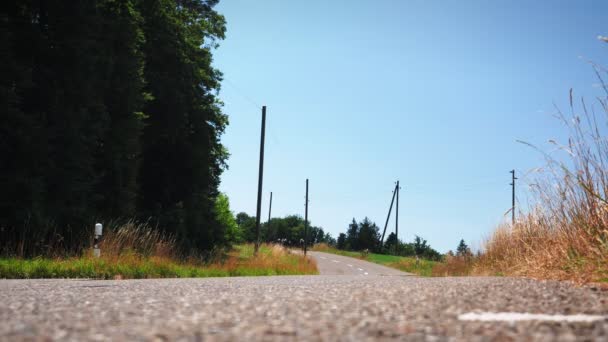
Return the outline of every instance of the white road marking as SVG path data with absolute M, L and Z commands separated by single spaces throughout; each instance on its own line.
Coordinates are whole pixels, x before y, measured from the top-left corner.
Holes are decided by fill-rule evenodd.
M 359 268 L 358 269 L 359 271 L 363 271 L 363 269 Z
M 353 265 L 349 264 L 346 265 L 349 267 L 353 267 Z
M 368 272 L 365 272 L 364 275 L 368 275 Z
M 457 319 L 465 321 L 501 321 L 505 322 L 528 321 L 553 321 L 558 322 L 562 321 L 567 322 L 589 322 L 600 321 L 608 318 L 608 316 L 579 314 L 571 315 L 563 315 L 559 314 L 555 315 L 508 312 L 495 313 L 489 312 L 483 312 L 479 313 L 468 313 L 459 315 Z
M 320 258 L 322 259 L 326 259 L 326 257 L 321 256 Z
M 337 260 L 332 260 L 333 262 L 337 263 L 341 262 Z

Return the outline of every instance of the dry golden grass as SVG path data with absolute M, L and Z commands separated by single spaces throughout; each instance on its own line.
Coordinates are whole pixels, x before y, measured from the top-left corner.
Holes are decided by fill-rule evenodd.
M 603 126 L 598 125 L 598 117 L 587 110 L 587 105 L 581 100 L 581 114 L 577 116 L 571 93 L 570 100 L 571 115 L 568 119 L 560 112 L 560 116 L 571 134 L 567 144 L 561 145 L 553 142 L 566 157 L 558 160 L 546 154 L 548 165 L 543 176 L 534 187 L 537 200 L 536 205 L 529 213 L 520 217 L 515 225 L 505 224 L 499 227 L 485 243 L 483 254 L 476 260 L 473 269 L 474 274 L 499 274 L 550 279 L 566 279 L 578 282 L 608 281 L 608 138 L 602 134 Z M 608 108 L 607 97 L 597 99 L 603 115 L 603 121 L 608 122 Z
M 317 267 L 315 261 L 296 254 L 292 254 L 285 248 L 277 244 L 262 244 L 258 255 L 253 255 L 253 244 L 235 246 L 234 250 L 226 254 L 220 251 L 206 261 L 194 256 L 183 259 L 178 256 L 175 241 L 171 236 L 166 235 L 146 225 L 130 222 L 115 229 L 110 229 L 101 241 L 100 246 L 102 253 L 100 258 L 109 263 L 138 266 L 149 264 L 158 267 L 171 264 L 182 265 L 187 267 L 202 268 L 209 271 L 213 274 L 240 275 L 272 275 L 295 274 L 317 274 Z
M 262 245 L 257 256 L 253 256 L 253 244 L 237 245 L 231 252 L 217 251 L 214 257 L 202 259 L 193 255 L 187 258 L 179 257 L 174 239 L 148 226 L 131 222 L 120 226 L 107 229 L 100 243 L 101 254 L 99 258 L 94 257 L 90 248 L 81 257 L 58 256 L 54 257 L 29 259 L 15 258 L 0 259 L 0 278 L 91 278 L 114 279 L 174 277 L 210 277 L 317 274 L 316 262 L 301 255 L 291 253 L 280 245 Z
M 467 276 L 471 274 L 473 269 L 474 257 L 470 256 L 455 256 L 447 255 L 444 261 L 436 263 L 433 267 L 431 272 L 432 276 Z
M 310 249 L 314 251 L 327 252 L 334 250 L 336 249 L 330 246 L 326 243 L 316 243 L 318 244 L 314 244 L 314 246 Z
M 130 255 L 135 254 L 144 257 L 154 257 L 164 259 L 177 259 L 177 248 L 175 240 L 172 236 L 164 234 L 162 232 L 147 225 L 131 221 L 114 228 L 106 229 L 105 233 L 102 238 L 99 245 L 102 252 L 103 258 L 108 259 L 118 258 L 124 255 Z
M 280 245 L 276 244 L 262 244 L 258 254 L 254 257 L 252 244 L 241 245 L 236 247 L 234 252 L 229 255 L 228 259 L 223 262 L 210 265 L 212 267 L 225 270 L 231 272 L 241 270 L 249 270 L 254 273 L 258 270 L 264 271 L 270 275 L 274 274 L 278 275 L 297 274 L 318 274 L 316 262 L 312 259 L 299 254 L 292 253 L 287 249 Z

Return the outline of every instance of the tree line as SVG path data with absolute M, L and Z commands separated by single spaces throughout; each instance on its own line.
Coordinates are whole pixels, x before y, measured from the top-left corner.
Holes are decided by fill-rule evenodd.
M 423 238 L 416 236 L 413 242 L 407 243 L 400 241 L 394 232 L 389 234 L 385 242 L 381 245 L 380 241 L 381 237 L 379 227 L 373 222 L 366 217 L 362 221 L 358 222 L 353 218 L 347 229 L 346 233 L 340 233 L 336 242 L 336 248 L 344 250 L 362 251 L 367 250 L 378 253 L 412 257 L 415 256 L 431 260 L 441 260 L 442 255 L 430 246 Z
M 222 74 L 212 66 L 212 52 L 225 34 L 225 18 L 214 10 L 217 0 L 98 0 L 94 1 L 28 0 L 7 0 L 0 8 L 1 31 L 0 100 L 3 109 L 0 124 L 0 235 L 5 247 L 21 245 L 19 253 L 33 256 L 54 241 L 75 252 L 95 222 L 136 218 L 174 235 L 183 249 L 206 250 L 229 243 L 230 231 L 217 217 L 218 185 L 229 154 L 219 140 L 229 121 L 217 96 Z
M 291 215 L 281 218 L 272 218 L 267 222 L 261 224 L 260 231 L 260 241 L 279 243 L 290 246 L 302 246 L 301 240 L 304 239 L 304 219 L 297 215 Z M 256 220 L 255 216 L 249 216 L 247 213 L 241 212 L 236 215 L 236 222 L 239 228 L 239 240 L 246 242 L 255 242 L 256 238 Z M 322 227 L 312 226 L 308 223 L 306 243 L 310 246 L 319 243 L 327 243 L 333 246 L 336 242 L 330 233 L 324 231 Z

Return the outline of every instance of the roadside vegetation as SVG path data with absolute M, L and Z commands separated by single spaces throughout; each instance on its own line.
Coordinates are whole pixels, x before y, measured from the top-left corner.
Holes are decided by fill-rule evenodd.
M 426 240 L 417 235 L 411 243 L 400 241 L 394 233 L 390 233 L 382 245 L 379 243 L 382 238 L 379 227 L 373 222 L 366 217 L 362 221 L 358 221 L 353 218 L 347 229 L 346 233 L 340 233 L 336 241 L 335 246 L 338 250 L 355 251 L 362 251 L 367 250 L 379 254 L 394 255 L 408 257 L 413 257 L 417 256 L 421 258 L 433 261 L 441 261 L 442 255 L 431 247 Z
M 570 91 L 570 114 L 558 113 L 560 118 L 569 131 L 571 137 L 563 144 L 552 142 L 561 153 L 556 156 L 545 154 L 548 166 L 533 186 L 537 203 L 526 213 L 520 214 L 514 225 L 505 224 L 497 228 L 485 243 L 482 254 L 474 261 L 473 274 L 498 274 L 553 279 L 567 279 L 579 282 L 608 281 L 608 137 L 605 132 L 608 121 L 608 89 L 601 79 L 608 76 L 606 69 L 595 67 L 604 94 L 588 105 L 584 99 L 576 100 Z
M 262 244 L 257 256 L 253 256 L 253 244 L 239 244 L 228 252 L 217 251 L 204 257 L 192 255 L 188 257 L 178 256 L 174 239 L 167 237 L 146 226 L 131 223 L 109 231 L 100 244 L 101 257 L 97 258 L 93 256 L 90 250 L 77 257 L 41 257 L 25 259 L 13 257 L 0 259 L 0 278 L 80 278 L 113 279 L 181 277 L 211 277 L 315 274 L 317 271 L 315 262 L 298 254 L 292 254 L 285 248 L 276 244 Z
M 273 217 L 268 221 L 261 224 L 260 235 L 260 240 L 269 243 L 280 243 L 287 246 L 296 247 L 302 247 L 301 239 L 304 239 L 304 218 L 298 215 L 289 215 L 284 217 Z M 249 216 L 247 213 L 241 212 L 236 215 L 236 222 L 240 230 L 241 235 L 240 240 L 247 242 L 254 242 L 256 238 L 255 223 L 255 216 Z M 335 240 L 330 234 L 325 232 L 323 228 L 311 224 L 309 219 L 307 230 L 307 240 L 310 245 L 317 243 L 335 244 Z
M 597 65 L 593 65 L 602 94 L 593 101 L 587 102 L 584 98 L 576 99 L 571 89 L 569 99 L 569 113 L 558 110 L 556 115 L 568 131 L 569 137 L 565 143 L 550 140 L 554 152 L 546 153 L 540 148 L 524 142 L 544 155 L 546 159 L 546 166 L 541 169 L 531 185 L 534 199 L 527 210 L 519 213 L 515 222 L 501 224 L 483 244 L 477 256 L 467 252 L 459 256 L 446 256 L 444 262 L 436 267 L 435 273 L 474 275 L 507 276 L 519 276 L 543 279 L 570 280 L 578 283 L 597 282 L 608 282 L 608 138 L 607 134 L 608 118 L 608 88 L 604 80 L 608 75 L 607 69 Z
M 118 219 L 133 219 L 145 222 L 174 236 L 176 247 L 185 252 L 195 249 L 201 252 L 231 246 L 229 228 L 216 219 L 214 208 L 220 195 L 218 188 L 229 154 L 220 140 L 229 122 L 218 95 L 221 83 L 221 72 L 213 67 L 213 55 L 226 30 L 226 19 L 214 9 L 217 0 L 183 2 L 172 0 L 100 0 L 84 2 L 53 2 L 9 1 L 3 6 L 1 35 L 3 41 L 0 88 L 1 118 L 0 127 L 0 254 L 33 257 L 48 255 L 48 250 L 63 250 L 77 257 L 90 247 L 88 237 L 96 222 L 108 223 Z
M 398 239 L 394 232 L 390 233 L 382 245 L 380 243 L 381 237 L 380 228 L 373 222 L 366 217 L 361 222 L 353 218 L 347 229 L 346 233 L 340 233 L 334 245 L 319 241 L 310 241 L 314 243 L 313 250 L 337 254 L 361 259 L 423 276 L 432 276 L 437 275 L 435 270 L 442 260 L 444 260 L 444 256 L 431 247 L 426 240 L 417 235 L 413 242 L 404 242 Z
M 371 253 L 367 253 L 360 251 L 353 251 L 341 250 L 326 244 L 317 244 L 313 246 L 312 250 L 356 258 L 394 268 L 407 272 L 413 273 L 422 276 L 432 276 L 436 275 L 434 272 L 435 267 L 440 264 L 439 262 L 425 259 L 418 259 L 418 261 L 413 257 L 407 257 L 385 254 Z
M 419 240 L 409 245 L 397 240 L 395 236 L 389 236 L 380 251 L 374 244 L 363 245 L 354 238 L 356 229 L 354 220 L 346 234 L 340 234 L 337 240 L 338 249 L 325 246 L 317 246 L 317 250 L 357 257 L 421 275 L 442 276 L 486 275 L 493 276 L 519 276 L 543 279 L 570 280 L 580 283 L 593 282 L 608 282 L 608 87 L 604 81 L 608 76 L 608 69 L 593 64 L 601 94 L 594 100 L 589 102 L 582 98 L 576 99 L 571 89 L 569 100 L 569 113 L 558 111 L 556 115 L 568 131 L 570 137 L 563 143 L 550 140 L 553 152 L 547 153 L 540 148 L 523 141 L 546 157 L 546 166 L 537 170 L 537 177 L 531 183 L 533 199 L 531 206 L 518 214 L 516 222 L 501 224 L 484 243 L 476 255 L 471 252 L 462 240 L 454 253 L 450 251 L 444 255 L 434 254 L 431 248 L 426 254 L 415 248 Z M 431 259 L 437 262 L 420 261 L 417 269 L 413 258 L 347 251 L 352 250 L 363 250 L 364 248 L 385 254 L 405 254 L 412 253 L 423 259 Z

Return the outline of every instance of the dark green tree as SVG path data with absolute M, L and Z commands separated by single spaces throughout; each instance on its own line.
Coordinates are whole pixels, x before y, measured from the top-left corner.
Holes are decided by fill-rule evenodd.
M 422 256 L 429 246 L 427 245 L 427 241 L 416 235 L 414 241 L 414 250 L 416 254 L 416 255 Z
M 401 244 L 401 242 L 397 239 L 397 235 L 393 232 L 391 232 L 388 236 L 384 244 L 384 249 L 387 253 L 391 253 L 398 250 Z
M 217 98 L 221 75 L 212 65 L 212 51 L 224 36 L 225 19 L 214 10 L 217 0 L 109 0 L 68 2 L 59 0 L 27 1 L 7 0 L 0 7 L 1 64 L 0 100 L 3 110 L 0 125 L 0 239 L 7 246 L 22 246 L 19 251 L 3 251 L 25 255 L 37 254 L 55 244 L 75 252 L 87 245 L 94 222 L 139 217 L 174 234 L 184 248 L 208 249 L 229 243 L 228 227 L 218 220 L 215 210 L 219 182 L 228 154 L 219 140 L 228 122 Z
M 153 98 L 143 107 L 146 115 L 143 137 L 143 162 L 140 174 L 140 189 L 139 200 L 142 217 L 151 217 L 162 227 L 174 233 L 185 248 L 208 249 L 224 242 L 225 228 L 217 223 L 213 214 L 214 201 L 218 194 L 219 178 L 224 168 L 228 154 L 219 139 L 228 122 L 215 95 L 220 86 L 221 73 L 211 66 L 212 58 L 211 50 L 215 47 L 216 41 L 224 38 L 225 20 L 213 8 L 217 1 L 193 1 L 151 0 L 140 2 L 139 9 L 144 20 L 143 30 L 146 38 L 143 50 L 146 57 L 145 78 L 147 82 L 145 90 Z
M 470 249 L 469 248 L 465 242 L 464 239 L 461 239 L 459 244 L 456 250 L 456 255 L 459 256 L 467 256 L 471 255 Z
M 236 221 L 235 217 L 230 209 L 229 199 L 227 195 L 221 192 L 216 199 L 215 208 L 216 221 L 223 227 L 225 228 L 225 240 L 231 243 L 238 243 L 243 241 L 243 233 Z
M 337 240 L 336 248 L 337 248 L 341 250 L 345 250 L 347 246 L 347 241 L 346 243 L 347 238 L 345 233 L 340 233 Z
M 243 212 L 241 212 L 236 215 L 236 222 L 239 227 L 240 232 L 241 230 L 243 240 L 249 242 L 254 242 L 256 237 L 255 226 L 256 222 L 255 221 L 255 217 L 250 216 Z
M 359 234 L 360 232 L 359 225 L 355 219 L 353 218 L 351 223 L 349 224 L 348 229 L 346 233 L 346 249 L 355 250 L 359 250 L 360 247 L 359 242 Z
M 324 237 L 322 242 L 323 242 L 331 246 L 335 246 L 336 244 L 336 239 L 332 237 L 330 233 L 328 232 L 326 232 Z
M 428 245 L 426 240 L 416 235 L 413 245 L 415 253 L 417 256 L 431 260 L 441 260 L 441 254 L 432 248 Z
M 102 16 L 100 42 L 103 48 L 94 53 L 105 61 L 100 67 L 103 84 L 103 102 L 108 115 L 108 121 L 104 123 L 103 141 L 99 148 L 96 170 L 99 181 L 95 188 L 104 190 L 105 194 L 95 203 L 101 217 L 113 219 L 134 217 L 136 212 L 137 178 L 141 148 L 141 137 L 144 115 L 143 111 L 144 101 L 149 95 L 144 92 L 144 80 L 143 76 L 144 60 L 142 49 L 144 42 L 144 34 L 141 28 L 143 23 L 134 1 L 100 1 L 99 12 Z
M 0 124 L 3 139 L 0 143 L 2 191 L 0 202 L 3 231 L 19 232 L 21 240 L 34 241 L 38 246 L 28 244 L 21 254 L 39 253 L 41 246 L 49 247 L 53 240 L 68 249 L 78 249 L 87 239 L 93 222 L 104 217 L 134 214 L 136 160 L 139 144 L 141 109 L 144 96 L 141 92 L 143 57 L 139 48 L 142 41 L 139 17 L 131 1 L 118 2 L 107 0 L 69 3 L 61 1 L 9 1 L 3 4 L 0 14 L 3 27 L 3 77 L 1 101 L 7 110 L 7 119 Z
M 359 250 L 369 249 L 370 251 L 377 249 L 380 238 L 379 227 L 374 223 L 365 217 L 363 221 L 359 223 L 359 233 L 358 246 Z

